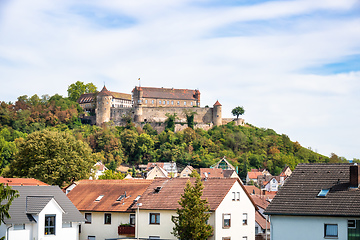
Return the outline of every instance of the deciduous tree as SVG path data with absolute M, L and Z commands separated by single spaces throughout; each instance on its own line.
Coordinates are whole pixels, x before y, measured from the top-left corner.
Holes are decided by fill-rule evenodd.
M 17 141 L 18 152 L 10 166 L 10 171 L 6 174 L 8 175 L 20 177 L 30 177 L 38 179 L 51 185 L 57 185 L 61 186 L 66 183 L 85 178 L 88 178 L 95 161 L 93 159 L 92 152 L 89 146 L 81 140 L 76 140 L 75 137 L 66 132 L 61 132 L 45 130 L 45 131 L 30 133 L 27 138 Z
M 239 107 L 234 107 L 236 108 L 232 109 L 231 113 L 238 118 L 239 116 L 244 114 L 245 112 L 244 108 L 241 106 L 237 106 Z

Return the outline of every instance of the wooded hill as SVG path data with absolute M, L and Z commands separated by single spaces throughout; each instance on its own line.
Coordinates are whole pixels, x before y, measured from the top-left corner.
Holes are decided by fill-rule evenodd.
M 125 127 L 116 127 L 109 124 L 101 128 L 84 124 L 79 119 L 79 115 L 83 113 L 78 104 L 70 99 L 59 95 L 39 97 L 35 95 L 31 97 L 22 96 L 14 103 L 0 102 L 0 156 L 3 175 L 9 176 L 13 175 L 31 177 L 28 172 L 20 172 L 14 170 L 15 165 L 9 168 L 16 158 L 18 163 L 24 155 L 24 149 L 27 143 L 26 139 L 40 131 L 45 131 L 45 135 L 54 132 L 60 132 L 65 133 L 84 143 L 92 149 L 92 162 L 101 160 L 110 169 L 115 170 L 120 164 L 135 165 L 158 161 L 163 162 L 174 161 L 180 166 L 192 165 L 194 167 L 209 167 L 220 159 L 225 156 L 233 165 L 238 167 L 240 177 L 244 178 L 251 168 L 266 168 L 273 174 L 277 176 L 286 165 L 294 169 L 298 163 L 327 162 L 343 162 L 348 160 L 333 154 L 329 158 L 301 146 L 299 142 L 292 142 L 287 135 L 279 135 L 273 129 L 258 128 L 249 124 L 245 126 L 236 126 L 232 123 L 207 130 L 188 128 L 182 131 L 174 133 L 169 128 L 159 134 L 147 123 L 142 130 L 129 121 Z M 36 147 L 38 151 L 46 151 L 46 143 Z M 80 176 L 65 179 L 65 181 L 77 180 Z M 36 161 L 35 166 L 42 163 Z

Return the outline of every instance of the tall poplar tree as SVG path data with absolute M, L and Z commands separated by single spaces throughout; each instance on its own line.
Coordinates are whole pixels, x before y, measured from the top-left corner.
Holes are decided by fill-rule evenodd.
M 181 240 L 202 240 L 206 239 L 212 235 L 213 229 L 211 225 L 207 224 L 207 222 L 210 217 L 210 208 L 206 199 L 201 199 L 202 191 L 204 187 L 201 181 L 200 175 L 197 175 L 194 187 L 189 180 L 188 180 L 184 189 L 184 192 L 181 196 L 179 203 L 181 207 L 177 209 L 177 216 L 172 216 L 172 221 L 175 225 L 172 234 L 176 237 Z

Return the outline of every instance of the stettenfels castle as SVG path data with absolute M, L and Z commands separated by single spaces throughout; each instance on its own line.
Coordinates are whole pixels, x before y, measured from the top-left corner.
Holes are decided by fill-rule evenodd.
M 166 114 L 176 114 L 177 118 L 176 120 L 178 130 L 182 128 L 186 123 L 186 115 L 190 112 L 194 114 L 194 121 L 197 127 L 205 129 L 224 124 L 234 119 L 222 119 L 222 106 L 217 100 L 212 108 L 208 107 L 200 107 L 200 91 L 187 89 L 162 88 L 146 87 L 136 87 L 132 90 L 132 94 L 128 94 L 110 91 L 104 86 L 102 90 L 98 93 L 92 93 L 82 94 L 78 101 L 83 110 L 93 116 L 84 116 L 84 118 L 99 126 L 106 122 L 111 122 L 115 125 L 120 126 L 125 124 L 126 118 L 131 117 L 134 123 L 141 125 L 147 123 L 158 126 L 165 122 L 167 118 Z M 236 124 L 243 125 L 243 119 L 239 119 Z

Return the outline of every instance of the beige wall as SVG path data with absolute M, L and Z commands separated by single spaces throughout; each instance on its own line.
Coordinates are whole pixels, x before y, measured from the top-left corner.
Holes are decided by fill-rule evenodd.
M 91 212 L 81 211 L 85 219 L 85 213 L 92 213 L 92 220 L 91 224 L 85 223 L 81 223 L 81 229 L 80 240 L 86 240 L 88 236 L 95 236 L 97 240 L 103 240 L 107 238 L 115 238 L 120 237 L 118 234 L 118 226 L 121 224 L 125 224 L 130 222 L 130 213 L 108 212 Z M 111 224 L 104 224 L 104 213 L 111 213 Z M 124 237 L 126 236 L 121 236 Z

